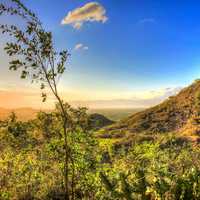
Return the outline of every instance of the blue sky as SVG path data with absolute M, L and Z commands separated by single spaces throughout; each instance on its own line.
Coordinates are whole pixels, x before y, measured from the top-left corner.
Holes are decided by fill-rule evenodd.
M 120 99 L 124 100 L 140 99 L 155 98 L 155 95 L 152 96 L 152 91 L 157 91 L 156 98 L 166 97 L 166 88 L 177 91 L 177 88 L 185 86 L 189 84 L 195 79 L 200 78 L 200 2 L 195 0 L 191 1 L 169 0 L 126 0 L 122 1 L 116 0 L 101 0 L 97 1 L 71 0 L 62 0 L 56 1 L 42 0 L 38 1 L 32 0 L 25 1 L 27 6 L 37 13 L 44 25 L 48 30 L 52 31 L 55 39 L 56 48 L 61 49 L 68 49 L 72 53 L 69 63 L 69 67 L 61 82 L 61 87 L 69 101 L 91 101 L 104 100 L 113 102 Z M 72 24 L 67 24 L 61 25 L 61 21 L 72 11 L 96 1 L 100 7 L 105 11 L 103 15 L 107 20 L 102 20 L 84 21 L 79 29 L 74 28 Z M 13 75 L 5 75 L 12 78 L 6 78 L 7 83 L 17 84 L 16 80 Z M 2 68 L 5 74 L 5 69 L 6 63 Z M 76 44 L 80 47 L 75 50 Z M 27 88 L 31 87 L 27 83 Z M 6 59 L 2 62 L 7 63 Z M 70 94 L 68 98 L 66 94 Z

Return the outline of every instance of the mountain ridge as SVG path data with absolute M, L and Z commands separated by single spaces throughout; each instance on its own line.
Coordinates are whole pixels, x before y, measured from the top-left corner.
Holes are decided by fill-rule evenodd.
M 200 80 L 197 80 L 189 86 L 184 88 L 176 95 L 170 97 L 161 103 L 155 106 L 142 111 L 132 115 L 110 126 L 105 128 L 103 132 L 109 132 L 113 133 L 118 132 L 141 133 L 147 132 L 148 133 L 157 133 L 174 132 L 178 132 L 183 131 L 184 133 L 189 132 L 188 134 L 197 134 L 194 132 L 200 132 L 199 124 L 194 124 L 195 117 L 194 117 L 197 111 L 196 108 L 196 97 L 200 90 Z

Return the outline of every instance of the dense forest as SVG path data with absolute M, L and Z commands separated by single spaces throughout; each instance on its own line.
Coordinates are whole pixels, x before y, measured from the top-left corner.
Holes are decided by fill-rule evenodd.
M 52 93 L 57 101 L 55 108 L 48 112 L 38 112 L 35 118 L 25 121 L 19 120 L 14 112 L 4 120 L 0 121 L 0 200 L 76 200 L 80 199 L 87 200 L 185 200 L 200 200 L 200 158 L 199 131 L 200 99 L 199 95 L 200 81 L 198 80 L 188 87 L 184 89 L 176 96 L 171 97 L 158 106 L 139 112 L 117 122 L 110 120 L 99 114 L 89 114 L 86 108 L 74 108 L 63 100 L 59 90 L 58 83 L 66 69 L 66 64 L 70 55 L 66 50 L 57 53 L 54 47 L 52 33 L 45 30 L 37 16 L 18 0 L 11 0 L 9 5 L 0 4 L 0 16 L 5 14 L 20 18 L 23 22 L 23 28 L 12 24 L 0 24 L 0 32 L 13 38 L 6 43 L 5 50 L 11 59 L 9 69 L 19 72 L 21 79 L 30 79 L 33 84 L 39 84 L 42 91 L 42 101 L 48 101 L 48 92 Z

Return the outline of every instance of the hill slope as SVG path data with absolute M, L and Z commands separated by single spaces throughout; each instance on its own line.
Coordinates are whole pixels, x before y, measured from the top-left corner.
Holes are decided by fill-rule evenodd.
M 90 127 L 97 130 L 106 126 L 108 126 L 114 123 L 115 122 L 109 119 L 103 115 L 96 113 L 92 113 L 94 114 L 90 114 L 89 117 Z
M 199 125 L 193 123 L 196 110 L 197 95 L 200 91 L 200 81 L 198 80 L 188 87 L 181 90 L 179 94 L 175 96 L 169 98 L 162 103 L 156 106 L 137 113 L 106 128 L 105 131 L 109 132 L 120 132 L 125 131 L 131 133 L 138 133 L 142 132 L 153 133 L 159 133 L 177 131 L 182 131 L 186 132 L 189 131 L 194 130 L 198 132 Z

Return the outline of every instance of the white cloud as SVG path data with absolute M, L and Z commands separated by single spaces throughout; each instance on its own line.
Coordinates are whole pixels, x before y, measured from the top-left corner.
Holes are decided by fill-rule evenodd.
M 83 46 L 83 44 L 81 43 L 77 44 L 76 44 L 74 48 L 74 50 L 78 50 L 82 48 Z
M 140 25 L 141 24 L 148 23 L 155 23 L 156 22 L 155 18 L 146 18 L 139 20 Z
M 74 24 L 73 23 L 73 28 L 78 29 L 80 29 L 82 25 L 82 23 L 78 22 Z
M 90 48 L 88 46 L 84 46 L 83 49 L 84 50 L 88 50 Z
M 82 44 L 83 43 L 79 43 L 75 45 L 74 50 L 77 50 L 75 51 L 80 50 L 88 50 L 89 48 L 89 47 Z
M 85 22 L 95 22 L 93 21 L 105 23 L 107 20 L 106 11 L 104 7 L 98 3 L 96 2 L 90 2 L 81 7 L 77 8 L 76 9 L 69 12 L 68 13 L 67 15 L 61 22 L 62 25 L 71 25 L 76 29 L 80 29 Z

